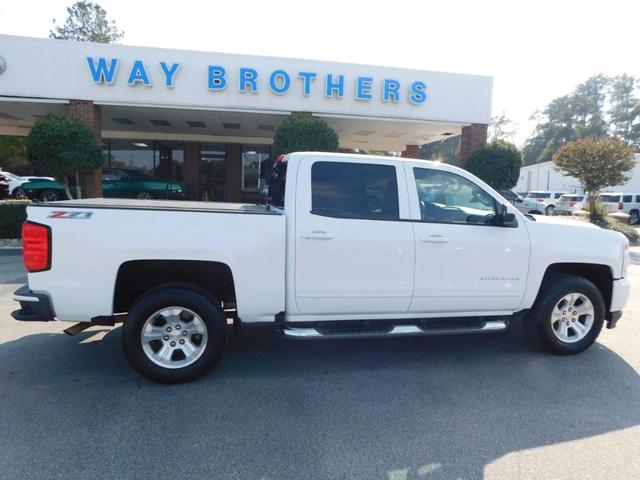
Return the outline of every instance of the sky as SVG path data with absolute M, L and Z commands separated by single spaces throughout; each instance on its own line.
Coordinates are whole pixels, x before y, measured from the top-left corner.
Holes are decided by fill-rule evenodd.
M 325 60 L 439 71 L 488 75 L 494 78 L 493 115 L 504 113 L 517 125 L 516 143 L 522 145 L 535 126 L 529 117 L 554 98 L 570 92 L 578 84 L 593 74 L 615 75 L 625 73 L 640 77 L 640 42 L 637 32 L 640 22 L 640 0 L 593 0 L 429 1 L 388 0 L 368 1 L 330 0 L 226 1 L 97 0 L 125 34 L 121 44 Z M 0 0 L 0 33 L 47 38 L 54 18 L 62 24 L 72 0 Z

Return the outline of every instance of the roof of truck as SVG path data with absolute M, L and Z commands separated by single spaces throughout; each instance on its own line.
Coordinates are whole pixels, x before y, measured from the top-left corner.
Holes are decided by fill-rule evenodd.
M 97 198 L 93 199 L 83 199 L 69 200 L 45 203 L 34 203 L 29 206 L 64 209 L 69 208 L 104 209 L 160 210 L 175 211 L 187 211 L 204 212 L 227 213 L 280 215 L 280 212 L 267 208 L 263 205 L 235 203 L 207 202 L 191 201 L 169 200 L 145 200 L 129 199 L 107 198 Z

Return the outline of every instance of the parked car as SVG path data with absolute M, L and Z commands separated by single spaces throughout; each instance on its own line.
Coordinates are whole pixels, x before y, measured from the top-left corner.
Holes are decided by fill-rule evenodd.
M 135 170 L 105 168 L 102 173 L 103 187 L 103 196 L 109 198 L 164 199 L 174 199 L 183 200 L 188 198 L 188 193 L 187 186 L 183 183 L 175 181 L 169 181 L 157 179 Z
M 586 209 L 588 199 L 587 195 L 581 194 L 565 194 L 560 197 L 556 205 L 554 210 L 554 214 L 561 215 L 570 215 L 577 211 Z
M 633 225 L 638 223 L 640 219 L 640 194 L 634 193 L 622 193 L 607 192 L 599 194 L 598 199 L 605 207 L 610 214 L 621 213 L 629 214 L 628 222 Z
M 526 199 L 534 200 L 538 205 L 540 213 L 544 213 L 546 215 L 552 215 L 554 211 L 557 202 L 561 196 L 568 192 L 548 191 L 534 191 L 527 193 Z
M 35 179 L 35 180 L 23 183 L 21 185 L 15 195 L 17 198 L 28 198 L 35 201 L 50 202 L 69 199 L 64 186 L 64 185 L 58 181 L 45 179 Z
M 9 184 L 6 180 L 0 179 L 0 199 L 5 199 L 10 196 L 9 195 L 10 189 Z
M 20 198 L 22 196 L 21 191 L 21 187 L 24 183 L 33 181 L 46 180 L 51 181 L 55 181 L 55 179 L 51 177 L 31 176 L 19 176 L 6 171 L 0 171 L 0 180 L 7 182 L 9 187 L 9 195 L 16 198 Z
M 112 325 L 123 320 L 122 342 L 126 358 L 139 373 L 153 380 L 170 383 L 194 380 L 209 371 L 223 355 L 229 320 L 237 327 L 263 324 L 294 338 L 395 336 L 493 332 L 506 329 L 512 320 L 523 318 L 532 336 L 553 353 L 574 355 L 592 345 L 606 322 L 611 329 L 619 319 L 629 295 L 629 241 L 620 233 L 600 228 L 588 222 L 561 222 L 545 217 L 526 218 L 485 183 L 463 169 L 435 162 L 385 157 L 310 152 L 290 154 L 278 159 L 270 205 L 192 203 L 181 209 L 182 202 L 96 199 L 31 204 L 22 230 L 24 262 L 29 282 L 13 295 L 21 308 L 11 314 L 16 321 L 79 321 L 65 331 L 73 335 L 93 325 Z M 385 191 L 380 205 L 370 205 L 366 193 L 371 188 Z

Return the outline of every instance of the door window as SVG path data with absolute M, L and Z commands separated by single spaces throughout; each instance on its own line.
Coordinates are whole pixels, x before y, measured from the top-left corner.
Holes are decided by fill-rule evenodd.
M 369 164 L 338 162 L 325 162 L 321 161 L 313 164 L 311 172 L 312 184 L 312 214 L 340 218 L 382 220 L 397 220 L 399 216 L 398 195 L 396 168 L 390 165 Z
M 414 168 L 414 173 L 422 220 L 427 222 L 467 224 L 492 224 L 495 217 L 495 200 L 483 190 L 470 181 L 459 175 L 444 171 L 420 168 Z
M 628 203 L 632 202 L 632 195 L 624 195 L 622 199 L 622 200 L 624 203 Z

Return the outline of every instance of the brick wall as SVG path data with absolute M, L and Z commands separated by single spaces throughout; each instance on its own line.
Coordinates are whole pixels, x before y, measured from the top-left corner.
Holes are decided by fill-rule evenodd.
M 405 150 L 401 153 L 401 157 L 406 158 L 411 158 L 415 159 L 419 158 L 419 152 L 420 146 L 418 145 L 406 145 Z
M 69 115 L 75 118 L 92 130 L 99 142 L 101 139 L 101 112 L 99 106 L 90 101 L 80 100 L 69 100 Z M 102 169 L 100 168 L 90 171 L 81 172 L 81 176 L 82 194 L 84 198 L 93 198 L 102 196 Z
M 470 126 L 464 127 L 462 130 L 460 152 L 460 166 L 464 166 L 468 157 L 469 157 L 472 152 L 486 144 L 487 138 L 487 124 L 471 124 Z

